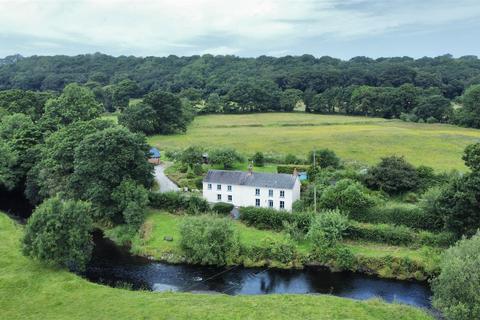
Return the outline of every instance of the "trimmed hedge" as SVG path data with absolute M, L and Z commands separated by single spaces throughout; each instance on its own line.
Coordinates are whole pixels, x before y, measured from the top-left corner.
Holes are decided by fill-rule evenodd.
M 308 165 L 278 165 L 277 168 L 277 173 L 293 174 L 295 167 L 299 173 L 301 171 L 306 171 L 310 168 L 309 167 Z
M 355 212 L 351 213 L 350 217 L 355 220 L 368 223 L 380 223 L 401 225 L 417 229 L 436 230 L 435 226 L 437 225 L 436 218 L 431 216 L 419 207 L 413 204 L 395 203 L 388 203 L 384 206 L 376 206 L 364 212 Z
M 178 212 L 182 211 L 192 214 L 206 213 L 210 211 L 210 207 L 207 201 L 201 197 L 196 195 L 191 194 L 187 194 L 179 192 L 175 192 L 157 193 L 151 192 L 149 195 L 150 202 L 150 206 L 156 209 L 160 209 L 165 210 L 171 212 Z
M 351 222 L 346 235 L 347 238 L 355 240 L 361 240 L 384 243 L 394 245 L 414 246 L 419 247 L 423 246 L 444 247 L 448 247 L 453 244 L 456 240 L 455 236 L 451 233 L 444 232 L 440 233 L 434 233 L 426 231 L 421 231 L 419 232 L 405 226 L 399 226 L 387 224 L 369 224 L 365 223 Z
M 253 226 L 259 229 L 271 229 L 279 231 L 284 228 L 284 222 L 292 223 L 296 223 L 299 229 L 307 233 L 313 213 L 293 213 L 281 210 L 277 210 L 265 208 L 249 207 L 244 207 L 240 209 L 240 219 L 248 225 Z
M 218 214 L 227 215 L 231 212 L 234 206 L 233 204 L 229 203 L 222 202 L 218 202 L 213 205 L 212 210 L 218 213 Z

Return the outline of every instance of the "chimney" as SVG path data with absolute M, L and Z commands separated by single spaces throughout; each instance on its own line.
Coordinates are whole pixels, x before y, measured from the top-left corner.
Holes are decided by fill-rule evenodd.
M 298 177 L 298 172 L 296 167 L 295 167 L 293 172 L 293 176 L 296 177 Z
M 248 171 L 247 175 L 249 176 L 253 175 L 253 167 L 251 163 L 250 163 L 248 167 Z

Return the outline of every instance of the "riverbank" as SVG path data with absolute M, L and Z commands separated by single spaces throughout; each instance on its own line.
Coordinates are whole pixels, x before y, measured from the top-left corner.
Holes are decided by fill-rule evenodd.
M 379 300 L 359 301 L 325 295 L 284 295 L 236 296 L 176 293 L 157 293 L 116 289 L 91 283 L 67 271 L 50 268 L 24 257 L 20 251 L 20 239 L 23 231 L 22 227 L 0 212 L 0 297 L 0 308 L 3 319 L 173 319 L 317 319 L 330 320 L 351 319 L 374 320 L 388 319 L 409 320 L 430 320 L 434 319 L 423 310 L 399 304 L 388 304 Z
M 355 264 L 347 270 L 391 279 L 424 281 L 439 272 L 437 262 L 441 252 L 435 248 L 425 247 L 415 249 L 407 247 L 386 245 L 378 243 L 351 241 L 345 240 L 344 244 L 355 256 Z M 132 253 L 155 260 L 171 263 L 188 263 L 188 259 L 184 256 L 180 246 L 180 224 L 183 219 L 182 215 L 176 215 L 156 210 L 151 210 L 140 232 L 130 239 L 121 238 L 122 230 L 107 230 L 105 235 L 120 244 L 130 240 Z M 311 258 L 311 244 L 307 239 L 295 243 L 297 253 L 294 260 L 286 262 L 281 262 L 274 259 L 258 259 L 242 253 L 235 263 L 247 267 L 251 267 L 302 268 L 307 265 L 320 265 L 328 267 L 335 271 L 340 271 L 335 261 L 330 261 L 326 263 L 320 263 Z M 247 251 L 266 242 L 276 242 L 285 240 L 287 234 L 266 230 L 261 230 L 247 226 L 236 220 L 235 225 L 240 236 L 241 245 Z M 166 241 L 164 237 L 171 237 L 173 241 Z

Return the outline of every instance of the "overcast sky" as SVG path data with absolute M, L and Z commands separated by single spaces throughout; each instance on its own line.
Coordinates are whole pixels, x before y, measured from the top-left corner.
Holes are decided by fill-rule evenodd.
M 434 56 L 450 53 L 455 56 L 470 55 L 480 55 L 480 0 L 274 0 L 245 0 L 239 1 L 217 0 L 170 0 L 128 1 L 106 0 L 74 1 L 46 0 L 40 1 L 0 0 L 0 57 L 16 53 L 26 56 L 64 54 L 71 55 L 100 52 L 112 55 L 159 56 L 205 54 L 232 54 L 242 56 L 270 55 L 274 56 L 310 54 L 317 56 L 327 55 L 347 59 L 354 56 Z

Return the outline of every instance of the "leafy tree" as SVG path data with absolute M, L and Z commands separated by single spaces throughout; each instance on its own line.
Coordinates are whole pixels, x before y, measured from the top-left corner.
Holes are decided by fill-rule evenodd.
M 258 80 L 248 79 L 248 80 L 240 82 L 231 88 L 227 95 L 229 100 L 238 104 L 239 108 L 235 112 L 250 112 L 254 111 L 259 112 L 270 110 L 278 110 L 280 105 L 279 100 L 280 91 L 277 85 L 271 81 L 263 80 Z
M 480 84 L 476 84 L 469 87 L 462 96 L 463 108 L 457 111 L 456 120 L 459 124 L 469 126 L 476 128 L 480 128 Z
M 189 146 L 189 147 L 182 151 L 179 157 L 179 159 L 182 163 L 192 167 L 203 162 L 203 158 L 204 150 L 202 147 L 198 146 Z
M 308 161 L 314 165 L 312 166 L 318 166 L 321 168 L 329 168 L 327 167 L 335 168 L 339 168 L 341 164 L 340 162 L 340 158 L 335 154 L 335 152 L 329 149 L 318 149 L 320 150 L 315 150 L 310 152 L 308 155 Z M 314 161 L 314 153 L 315 155 L 315 164 Z
M 126 179 L 116 188 L 112 191 L 112 199 L 115 203 L 118 211 L 122 212 L 123 222 L 135 230 L 139 228 L 143 222 L 145 217 L 145 211 L 149 202 L 148 192 L 143 185 L 139 185 L 132 180 Z
M 122 208 L 112 197 L 111 193 L 126 180 L 132 180 L 137 184 L 149 187 L 152 182 L 152 166 L 147 162 L 148 146 L 143 135 L 134 134 L 121 127 L 112 127 L 89 135 L 84 138 L 75 150 L 74 171 L 69 181 L 69 194 L 76 199 L 87 200 L 91 202 L 94 210 L 94 217 L 98 220 L 108 220 L 118 223 L 123 221 L 122 214 Z
M 189 217 L 184 219 L 180 227 L 181 240 L 180 244 L 187 258 L 190 262 L 204 264 L 224 265 L 234 260 L 238 255 L 240 246 L 239 241 L 238 234 L 233 223 L 230 219 L 213 217 L 205 216 Z
M 155 111 L 151 107 L 147 105 L 142 103 L 130 105 L 119 115 L 118 120 L 119 124 L 123 125 L 133 132 L 142 132 L 148 135 L 149 134 L 155 133 L 155 127 L 157 120 Z
M 281 93 L 280 98 L 280 104 L 281 110 L 289 112 L 294 110 L 294 109 L 298 102 L 302 100 L 303 93 L 301 90 L 295 89 L 287 89 Z
M 263 167 L 265 162 L 265 158 L 262 152 L 257 152 L 253 155 L 252 160 L 254 165 L 256 166 Z
M 16 153 L 10 148 L 8 144 L 1 140 L 0 141 L 0 187 L 2 186 L 8 190 L 12 189 L 16 186 L 17 182 L 17 178 L 14 171 L 14 167 L 16 166 L 18 157 Z
M 59 192 L 67 192 L 70 178 L 74 171 L 75 149 L 85 137 L 91 134 L 113 126 L 110 121 L 96 119 L 88 121 L 78 121 L 60 129 L 49 136 L 39 150 L 40 154 L 39 161 L 37 161 L 28 176 L 26 194 L 28 199 L 33 203 L 37 203 L 43 199 L 54 196 Z
M 338 209 L 346 213 L 352 213 L 357 214 L 365 211 L 375 205 L 375 200 L 368 192 L 364 186 L 357 182 L 350 179 L 342 179 L 335 184 L 324 189 L 320 197 L 319 202 L 320 207 L 327 209 Z
M 450 101 L 444 97 L 439 95 L 432 95 L 421 98 L 418 105 L 414 110 L 414 114 L 418 117 L 422 119 L 426 120 L 430 117 L 432 117 L 439 121 L 445 120 L 451 108 L 450 105 Z
M 22 113 L 31 117 L 34 121 L 40 118 L 44 111 L 44 105 L 48 98 L 52 97 L 52 94 L 47 92 L 39 92 L 27 91 L 16 89 L 10 90 L 0 91 L 0 108 L 11 114 L 16 113 Z
M 208 97 L 207 101 L 206 102 L 206 112 L 211 113 L 219 113 L 223 111 L 223 103 L 224 103 L 221 98 L 217 93 L 211 93 Z
M 75 271 L 83 271 L 87 263 L 90 259 L 92 248 L 93 247 L 90 232 L 92 228 L 92 221 L 90 215 L 90 204 L 86 202 L 69 200 L 64 201 L 59 198 L 52 198 L 47 200 L 35 209 L 26 226 L 23 241 L 23 253 L 28 256 L 50 264 L 53 264 L 68 268 Z
M 87 88 L 74 83 L 72 83 L 65 87 L 61 95 L 57 98 L 49 99 L 46 103 L 44 117 L 48 118 L 56 123 L 60 126 L 64 126 L 76 121 L 84 121 L 93 119 L 97 117 L 101 114 L 103 107 L 96 101 L 92 92 Z
M 144 103 L 152 108 L 156 112 L 155 131 L 156 133 L 165 134 L 169 134 L 179 132 L 185 132 L 189 119 L 183 107 L 180 99 L 176 96 L 170 93 L 157 90 L 149 93 L 144 98 Z
M 480 319 L 480 275 L 478 271 L 480 270 L 480 231 L 470 239 L 464 238 L 446 251 L 440 264 L 441 272 L 439 276 L 432 281 L 433 299 L 433 305 L 441 311 L 445 315 L 447 319 L 456 320 Z
M 221 149 L 215 149 L 210 152 L 209 157 L 211 163 L 216 164 L 223 165 L 224 169 L 227 169 L 232 168 L 235 163 L 235 162 L 239 162 L 243 160 L 243 158 L 235 149 L 231 148 L 223 148 Z
M 418 173 L 416 169 L 402 157 L 392 156 L 383 158 L 376 166 L 371 168 L 365 177 L 365 182 L 370 189 L 381 190 L 391 195 L 399 194 L 417 189 L 419 181 Z
M 473 172 L 480 172 L 480 143 L 476 143 L 474 144 L 468 145 L 465 149 L 464 154 L 461 159 L 465 161 L 465 165 L 470 168 Z
M 115 107 L 123 111 L 129 104 L 130 98 L 136 97 L 139 95 L 140 89 L 138 85 L 135 81 L 129 79 L 125 79 L 114 85 L 112 92 L 112 102 Z

